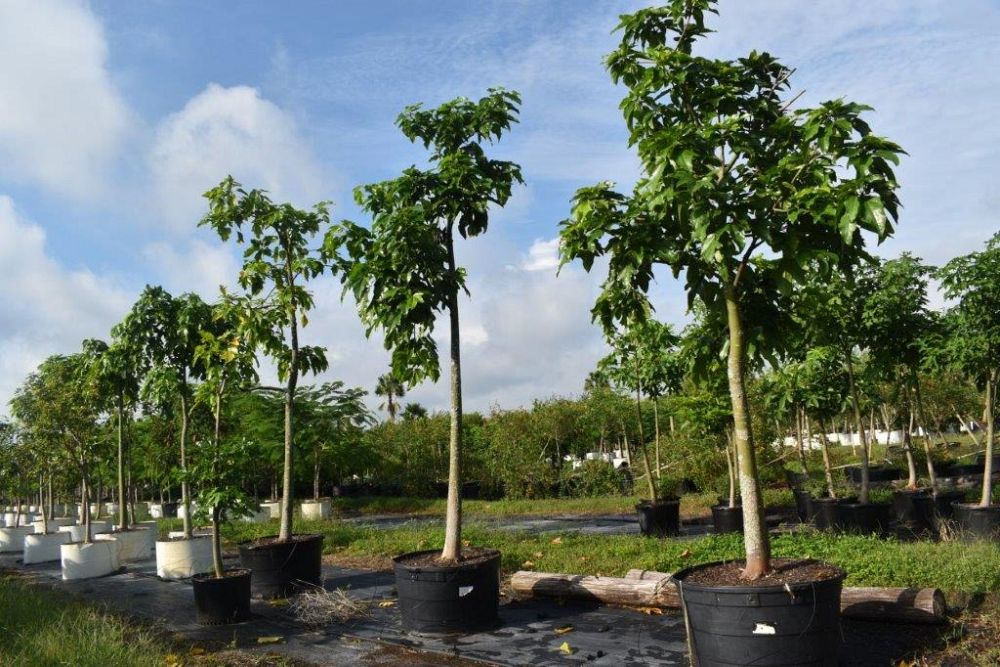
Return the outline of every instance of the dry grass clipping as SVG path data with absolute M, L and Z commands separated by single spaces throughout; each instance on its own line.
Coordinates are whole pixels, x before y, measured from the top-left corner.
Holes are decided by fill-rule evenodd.
M 356 618 L 369 616 L 370 601 L 353 598 L 343 589 L 337 589 L 330 591 L 320 588 L 299 594 L 289 605 L 289 612 L 300 622 L 309 627 L 318 627 L 336 623 L 342 624 Z

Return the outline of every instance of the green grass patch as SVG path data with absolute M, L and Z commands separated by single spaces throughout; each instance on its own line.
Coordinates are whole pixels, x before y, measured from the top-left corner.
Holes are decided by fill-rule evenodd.
M 982 541 L 931 542 L 905 542 L 869 536 L 806 532 L 773 536 L 772 549 L 776 557 L 816 558 L 836 565 L 848 571 L 847 585 L 859 586 L 938 587 L 948 591 L 981 592 L 1000 592 L 1000 544 Z M 463 530 L 463 538 L 473 544 L 501 549 L 503 569 L 508 574 L 523 568 L 526 562 L 539 571 L 615 576 L 623 576 L 629 569 L 636 568 L 670 572 L 693 564 L 743 558 L 742 535 L 723 535 L 684 540 L 645 538 L 634 535 L 531 534 L 500 529 L 496 522 L 471 521 Z M 440 526 L 413 523 L 387 529 L 329 521 L 298 522 L 295 527 L 296 532 L 316 532 L 325 534 L 324 551 L 347 562 L 369 563 L 371 567 L 388 568 L 391 556 L 418 550 L 443 548 L 443 532 Z M 225 538 L 232 543 L 275 534 L 277 525 L 271 524 L 232 524 L 225 529 Z
M 12 577 L 0 575 L 0 658 L 0 665 L 25 667 L 47 665 L 66 665 L 103 667 L 109 665 L 163 667 L 170 652 L 167 645 L 151 632 L 130 624 L 95 607 L 53 590 L 31 585 Z

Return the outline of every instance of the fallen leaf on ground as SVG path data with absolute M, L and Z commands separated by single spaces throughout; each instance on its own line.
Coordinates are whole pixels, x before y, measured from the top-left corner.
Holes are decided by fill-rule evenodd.
M 465 547 L 469 547 L 471 543 L 470 542 L 469 540 L 462 540 L 462 545 Z
M 539 559 L 543 558 L 544 555 L 543 552 L 535 552 L 534 555 L 534 557 Z
M 263 636 L 257 638 L 257 644 L 264 645 L 279 644 L 283 642 L 283 638 L 280 636 Z
M 551 540 L 551 544 L 555 544 L 557 545 L 562 543 L 562 541 L 561 537 L 557 537 Z
M 200 656 L 205 654 L 206 650 L 201 647 L 193 647 L 190 651 L 191 656 Z
M 639 607 L 638 610 L 642 613 L 649 615 L 663 615 L 663 609 L 656 607 Z
M 680 557 L 681 558 L 689 558 L 692 554 L 690 550 L 686 549 L 681 552 Z
M 378 607 L 383 608 L 387 608 L 395 606 L 396 602 L 392 600 L 384 600 L 380 602 L 379 603 Z
M 533 568 L 535 565 L 532 561 L 528 560 L 521 564 L 523 568 L 528 569 Z
M 563 642 L 559 647 L 558 650 L 562 653 L 566 655 L 573 655 L 574 650 L 567 642 Z
M 574 630 L 574 626 L 570 625 L 566 625 L 555 629 L 554 632 L 558 635 L 563 635 L 571 632 Z

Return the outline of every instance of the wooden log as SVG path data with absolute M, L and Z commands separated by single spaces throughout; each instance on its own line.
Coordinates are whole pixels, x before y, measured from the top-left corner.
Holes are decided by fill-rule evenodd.
M 528 597 L 544 597 L 636 607 L 680 608 L 680 600 L 675 586 L 670 582 L 668 574 L 652 571 L 630 570 L 625 578 L 519 571 L 511 577 L 511 586 L 515 594 Z M 854 619 L 887 622 L 922 623 L 940 623 L 945 619 L 946 605 L 943 593 L 937 588 L 862 588 L 844 587 L 841 598 L 841 611 L 843 616 Z
M 841 612 L 845 617 L 862 620 L 925 623 L 938 623 L 944 621 L 946 612 L 946 601 L 942 591 L 936 588 L 891 588 L 869 587 L 843 587 L 841 597 Z M 627 572 L 625 579 L 644 582 L 669 580 L 669 574 L 655 571 L 632 569 Z

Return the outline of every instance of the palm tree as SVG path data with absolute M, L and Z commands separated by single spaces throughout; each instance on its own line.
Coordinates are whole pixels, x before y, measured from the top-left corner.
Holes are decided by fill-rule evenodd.
M 404 397 L 406 392 L 404 384 L 390 373 L 386 373 L 378 378 L 377 384 L 375 390 L 376 396 L 383 396 L 387 399 L 379 405 L 379 409 L 387 410 L 390 422 L 395 422 L 398 406 L 398 399 Z

